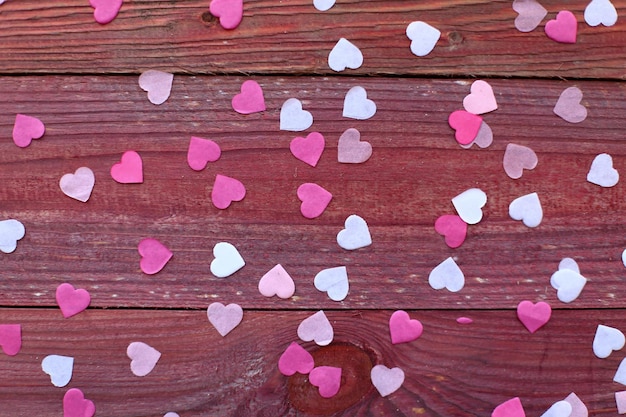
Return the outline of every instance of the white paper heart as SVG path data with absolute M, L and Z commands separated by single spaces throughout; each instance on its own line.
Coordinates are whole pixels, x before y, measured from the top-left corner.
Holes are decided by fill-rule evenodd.
M 343 115 L 345 117 L 361 120 L 365 120 L 373 117 L 377 110 L 376 105 L 372 100 L 368 99 L 366 90 L 360 86 L 354 86 L 347 93 L 344 100 Z
M 235 246 L 227 242 L 218 242 L 213 249 L 213 254 L 215 258 L 211 263 L 210 268 L 211 271 L 216 277 L 223 278 L 230 276 L 245 266 L 245 262 Z
M 329 67 L 334 71 L 340 72 L 345 70 L 346 68 L 355 69 L 359 68 L 363 62 L 363 56 L 359 48 L 345 38 L 341 38 L 329 53 L 328 60 Z
M 17 242 L 23 238 L 25 234 L 25 229 L 23 225 L 20 221 L 13 219 L 6 220 L 0 221 L 0 251 L 8 254 L 14 252 L 17 246 Z
M 386 397 L 399 389 L 403 384 L 405 377 L 403 370 L 397 367 L 390 369 L 383 365 L 377 365 L 372 368 L 370 377 L 373 385 L 375 386 L 381 396 Z
M 626 268 L 626 248 L 624 251 L 623 249 L 622 256 L 622 262 Z
M 336 1 L 337 0 L 314 0 L 313 3 L 315 8 L 320 11 L 326 11 L 333 7 Z
M 283 103 L 280 114 L 280 130 L 295 131 L 302 131 L 307 129 L 313 124 L 313 117 L 310 112 L 303 110 L 302 103 L 297 98 L 290 98 Z
M 617 351 L 622 349 L 626 343 L 626 339 L 623 333 L 618 329 L 603 325 L 598 325 L 593 342 L 593 353 L 599 358 L 608 358 L 613 351 Z
M 220 335 L 224 337 L 240 324 L 243 318 L 243 309 L 237 304 L 229 304 L 226 306 L 218 302 L 210 304 L 207 310 L 207 315 L 209 322 L 213 325 Z
M 555 403 L 545 412 L 540 417 L 569 417 L 572 411 L 572 407 L 570 403 L 564 400 Z
M 596 156 L 593 161 L 587 176 L 587 181 L 603 187 L 613 187 L 619 182 L 619 174 L 617 170 L 613 168 L 613 162 L 612 158 L 609 154 L 603 153 Z
M 542 207 L 537 193 L 531 193 L 517 198 L 510 203 L 509 208 L 509 214 L 512 219 L 517 220 L 521 220 L 526 226 L 531 228 L 539 226 L 542 220 L 543 214 Z
M 87 167 L 80 167 L 73 174 L 69 173 L 62 176 L 59 182 L 60 189 L 67 196 L 82 202 L 87 202 L 89 199 L 95 183 L 95 176 L 92 170 Z
M 345 299 L 349 290 L 349 284 L 346 266 L 340 266 L 338 267 L 324 269 L 317 274 L 314 279 L 314 287 L 320 291 L 326 292 L 332 301 L 341 301 Z
M 372 244 L 372 240 L 367 223 L 363 218 L 357 215 L 351 215 L 344 221 L 344 229 L 337 234 L 337 242 L 342 249 L 353 250 L 366 247 Z
M 577 263 L 574 259 L 570 258 L 563 258 L 560 262 L 558 268 L 558 270 L 568 269 L 577 272 L 575 273 L 580 273 L 580 270 Z
M 610 0 L 592 0 L 587 6 L 584 12 L 584 18 L 587 24 L 593 27 L 597 26 L 601 24 L 608 27 L 612 26 L 617 22 L 618 14 L 616 9 Z
M 306 342 L 313 341 L 320 346 L 326 346 L 332 342 L 334 336 L 334 332 L 331 324 L 322 310 L 321 310 L 302 321 L 298 327 L 297 332 L 299 338 Z
M 47 355 L 42 361 L 42 370 L 50 376 L 52 384 L 57 387 L 64 387 L 69 383 L 72 377 L 73 370 L 74 358 L 72 357 L 56 355 Z
M 473 188 L 465 191 L 452 199 L 452 203 L 461 219 L 468 224 L 476 224 L 481 221 L 483 216 L 482 207 L 484 207 L 487 201 L 487 195 L 481 190 L 477 188 Z
M 551 276 L 550 282 L 552 287 L 557 290 L 557 296 L 559 300 L 565 303 L 569 303 L 575 300 L 581 293 L 587 281 L 587 279 L 574 270 L 568 269 L 560 269 Z
M 148 93 L 148 99 L 152 104 L 159 105 L 165 102 L 169 97 L 171 92 L 174 76 L 173 74 L 156 70 L 148 70 L 140 75 L 139 80 L 139 86 Z
M 422 21 L 416 21 L 409 24 L 406 29 L 406 35 L 411 41 L 410 49 L 413 54 L 420 57 L 426 56 L 433 50 L 441 35 L 440 31 L 434 27 Z
M 563 400 L 566 401 L 572 406 L 572 412 L 569 417 L 588 417 L 588 410 L 586 406 L 574 392 L 572 392 Z
M 458 292 L 463 288 L 465 280 L 463 273 L 452 257 L 449 257 L 432 270 L 429 275 L 429 283 L 432 288 L 437 290 L 445 288 L 452 292 Z

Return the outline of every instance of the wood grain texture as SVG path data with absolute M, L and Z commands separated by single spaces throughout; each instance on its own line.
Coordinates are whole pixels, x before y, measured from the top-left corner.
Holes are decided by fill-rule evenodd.
M 554 0 L 541 1 L 549 14 L 535 31 L 527 33 L 518 32 L 513 25 L 516 15 L 510 1 L 468 0 L 413 2 L 401 0 L 341 0 L 329 11 L 322 13 L 313 8 L 312 0 L 283 1 L 249 0 L 244 1 L 244 17 L 240 26 L 232 31 L 224 30 L 208 12 L 208 0 L 158 1 L 126 1 L 116 19 L 108 25 L 100 25 L 93 20 L 93 10 L 85 0 L 74 0 L 43 4 L 38 0 L 7 1 L 0 11 L 3 31 L 0 37 L 0 74 L 39 73 L 43 74 L 138 73 L 152 68 L 179 73 L 208 74 L 330 74 L 327 59 L 330 50 L 341 37 L 347 38 L 360 48 L 365 58 L 364 65 L 352 74 L 509 76 L 624 79 L 623 45 L 626 41 L 626 22 L 620 18 L 614 27 L 589 27 L 582 18 L 588 0 L 563 2 Z M 405 32 L 408 23 L 423 19 L 443 33 L 434 51 L 426 57 L 418 58 L 411 53 Z M 575 45 L 559 44 L 547 38 L 542 27 L 564 7 L 576 14 L 578 22 L 578 39 Z M 619 16 L 626 16 L 626 0 L 614 0 Z

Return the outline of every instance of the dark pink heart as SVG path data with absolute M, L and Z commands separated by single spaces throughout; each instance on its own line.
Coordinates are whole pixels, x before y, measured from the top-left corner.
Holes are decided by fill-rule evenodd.
M 526 417 L 526 415 L 520 400 L 518 397 L 516 397 L 502 403 L 495 408 L 492 413 L 490 417 Z
M 255 80 L 247 80 L 240 86 L 241 93 L 234 96 L 231 103 L 234 110 L 241 114 L 248 114 L 265 111 L 266 107 L 262 88 Z
M 292 140 L 290 144 L 290 150 L 295 157 L 311 166 L 315 167 L 320 159 L 325 147 L 325 140 L 322 134 L 315 132 L 311 132 L 306 138 L 302 137 L 297 137 Z
M 21 114 L 17 114 L 15 120 L 13 131 L 13 140 L 16 145 L 20 147 L 25 147 L 29 146 L 32 140 L 41 138 L 45 132 L 45 127 L 42 121 L 34 117 Z
M 565 43 L 576 43 L 577 29 L 577 20 L 575 16 L 572 12 L 565 10 L 558 12 L 555 20 L 548 21 L 545 26 L 545 32 L 548 37 L 556 42 Z
M 342 369 L 340 368 L 328 366 L 320 366 L 312 370 L 309 375 L 309 380 L 311 384 L 317 387 L 321 396 L 324 398 L 330 398 L 337 394 L 340 388 Z
M 305 183 L 300 186 L 297 191 L 297 195 L 301 202 L 300 210 L 303 216 L 310 219 L 316 218 L 322 214 L 332 199 L 332 194 L 319 185 L 312 183 Z
M 227 209 L 233 201 L 240 201 L 246 196 L 246 190 L 244 185 L 238 180 L 233 178 L 217 174 L 211 194 L 212 201 L 215 206 L 220 209 Z
M 98 23 L 102 24 L 106 24 L 114 20 L 118 13 L 122 5 L 123 0 L 89 0 L 91 5 L 94 9 L 94 18 Z
M 311 354 L 295 342 L 292 342 L 283 353 L 279 359 L 278 366 L 281 373 L 286 376 L 294 375 L 297 372 L 303 374 L 308 374 L 314 367 L 314 360 Z
M 221 150 L 218 144 L 212 140 L 196 137 L 191 137 L 189 144 L 187 156 L 188 165 L 195 171 L 200 171 L 204 169 L 208 163 L 217 161 L 221 155 Z
M 85 289 L 75 289 L 70 283 L 63 283 L 58 286 L 56 292 L 56 300 L 64 317 L 67 318 L 71 317 L 85 310 L 90 303 L 90 295 Z
M 534 304 L 530 301 L 526 300 L 519 303 L 517 309 L 517 314 L 518 318 L 531 334 L 533 333 L 546 324 L 550 319 L 552 310 L 549 304 L 545 302 L 538 302 Z
M 173 254 L 167 247 L 157 240 L 152 238 L 146 238 L 141 241 L 138 246 L 138 251 L 142 258 L 140 262 L 140 267 L 143 272 L 150 275 L 155 274 L 162 270 L 172 257 Z
M 392 344 L 396 344 L 410 342 L 420 337 L 423 331 L 423 326 L 419 320 L 411 319 L 406 311 L 398 310 L 391 315 L 389 322 L 389 326 Z
M 437 233 L 444 236 L 445 243 L 451 248 L 458 248 L 464 241 L 467 234 L 467 224 L 457 215 L 443 215 L 438 218 L 435 223 L 435 229 Z
M 120 162 L 112 166 L 110 172 L 112 177 L 116 182 L 125 184 L 136 183 L 143 183 L 143 169 L 142 160 L 139 154 L 134 151 L 126 151 L 122 156 Z
M 21 348 L 22 343 L 21 332 L 21 324 L 0 324 L 0 346 L 6 355 L 13 356 L 18 354 Z
M 95 406 L 92 401 L 85 399 L 83 392 L 79 389 L 73 388 L 66 392 L 63 399 L 63 403 L 64 417 L 92 417 L 95 413 Z
M 243 0 L 212 0 L 209 9 L 212 15 L 219 18 L 221 26 L 225 29 L 235 29 L 240 23 L 243 16 Z
M 476 137 L 483 121 L 482 117 L 468 112 L 464 110 L 457 110 L 450 114 L 448 120 L 449 124 L 455 131 L 455 138 L 459 144 L 466 145 L 472 142 Z

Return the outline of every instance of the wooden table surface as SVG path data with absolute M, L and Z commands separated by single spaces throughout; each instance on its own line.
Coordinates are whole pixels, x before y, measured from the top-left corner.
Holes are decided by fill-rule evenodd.
M 626 0 L 612 0 L 619 15 L 616 25 L 591 27 L 582 19 L 588 0 L 540 0 L 549 13 L 536 30 L 525 34 L 515 29 L 512 1 L 496 0 L 338 0 L 328 12 L 317 11 L 311 0 L 245 0 L 243 19 L 237 29 L 225 30 L 209 12 L 209 0 L 127 0 L 111 24 L 97 24 L 88 0 L 9 0 L 0 6 L 0 220 L 19 219 L 27 231 L 13 253 L 0 253 L 0 324 L 21 324 L 22 346 L 17 356 L 0 352 L 0 416 L 63 416 L 63 396 L 74 387 L 95 404 L 97 417 L 224 416 L 488 416 L 502 402 L 518 396 L 528 416 L 538 416 L 574 391 L 593 416 L 617 416 L 615 394 L 626 387 L 612 380 L 626 349 L 599 360 L 591 349 L 596 329 L 601 324 L 626 331 L 626 270 L 621 256 L 626 246 L 626 185 L 603 188 L 585 179 L 596 154 L 609 153 L 620 175 L 626 173 Z M 478 78 L 489 81 L 499 108 L 482 116 L 494 133 L 491 147 L 462 150 L 447 122 Z M 469 226 L 466 240 L 458 249 L 449 248 L 433 226 L 438 216 L 456 213 L 450 199 L 470 188 L 481 188 L 488 196 L 481 223 Z M 282 376 L 276 363 L 292 341 L 314 354 L 316 364 L 343 368 L 338 395 L 324 400 L 304 375 Z M 562 303 L 549 281 L 562 259 L 573 258 L 588 281 L 578 299 Z M 338 139 L 347 128 L 356 128 L 373 149 L 372 157 L 363 164 L 338 163 Z M 301 321 L 322 309 L 334 327 L 334 341 L 325 348 L 299 339 L 296 331 Z M 350 288 L 346 299 L 337 303 L 314 287 L 313 279 L 322 269 L 346 265 Z M 368 223 L 373 245 L 353 251 L 341 249 L 335 238 L 349 215 L 361 215 Z M 296 282 L 295 296 L 285 299 L 263 297 L 257 288 L 261 276 L 280 263 Z M 530 147 L 538 156 L 538 166 L 514 181 L 503 170 L 503 154 L 509 142 Z M 302 216 L 296 191 L 302 183 L 317 183 L 333 194 L 323 215 L 311 220 Z M 409 23 L 422 20 L 442 31 L 434 50 L 424 58 L 412 55 L 405 31 Z M 539 227 L 529 228 L 508 216 L 509 203 L 519 196 L 535 192 L 540 196 L 544 217 Z M 171 95 L 164 104 L 153 105 L 138 84 L 139 75 L 149 69 L 174 73 Z M 160 240 L 174 255 L 159 274 L 142 273 L 137 244 L 146 237 Z M 230 241 L 245 259 L 246 266 L 226 279 L 210 273 L 214 244 Z M 214 302 L 239 304 L 245 310 L 242 323 L 223 338 L 207 319 L 207 307 Z M 582 123 L 567 123 L 552 111 L 563 89 L 575 86 L 583 92 L 588 116 Z M 80 167 L 90 167 L 97 180 L 86 204 L 62 194 L 58 180 Z M 213 139 L 222 148 L 221 158 L 197 173 L 188 166 L 186 157 L 190 136 Z M 428 278 L 433 267 L 452 256 L 465 275 L 465 285 L 459 292 L 432 289 Z M 210 194 L 217 174 L 234 177 L 246 186 L 246 198 L 221 211 L 213 205 Z M 557 43 L 545 36 L 544 25 L 564 8 L 574 13 L 579 24 L 576 44 Z M 290 141 L 315 131 L 323 134 L 327 145 L 316 168 L 291 156 Z M 62 282 L 88 291 L 92 301 L 86 310 L 68 319 L 62 316 L 54 293 Z M 280 109 L 288 98 L 298 98 L 315 120 L 304 133 L 279 130 Z M 365 60 L 359 69 L 334 72 L 328 67 L 328 54 L 341 37 L 359 47 Z M 247 79 L 261 85 L 267 110 L 245 116 L 234 111 L 230 101 Z M 423 335 L 412 342 L 393 345 L 388 320 L 395 310 L 404 310 L 423 324 Z M 363 86 L 378 110 L 368 121 L 342 117 L 345 93 L 354 86 Z M 143 184 L 119 184 L 109 172 L 126 150 L 135 150 L 143 157 Z M 553 313 L 548 323 L 532 335 L 517 318 L 516 308 L 522 300 L 550 303 Z M 162 353 L 153 371 L 143 377 L 133 375 L 126 350 L 130 342 L 144 342 Z M 22 149 L 11 140 L 16 114 L 32 115 L 45 123 L 45 135 Z M 67 387 L 55 387 L 42 368 L 42 358 L 52 354 L 74 357 L 73 375 Z M 369 380 L 372 366 L 401 367 L 406 379 L 397 391 L 383 398 Z M 473 319 L 472 324 L 458 324 L 459 316 Z

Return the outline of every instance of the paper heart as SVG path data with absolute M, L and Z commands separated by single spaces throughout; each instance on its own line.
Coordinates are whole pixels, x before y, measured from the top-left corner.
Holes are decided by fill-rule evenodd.
M 626 414 L 626 391 L 620 391 L 615 393 L 615 400 L 617 408 L 618 414 Z
M 280 264 L 277 264 L 265 274 L 263 276 L 260 280 L 258 286 L 259 292 L 266 297 L 271 297 L 275 295 L 283 299 L 291 298 L 295 292 L 295 284 L 292 278 Z
M 613 26 L 617 21 L 618 15 L 614 6 L 610 0 L 592 0 L 587 6 L 584 12 L 584 18 L 587 23 L 588 24 L 593 27 L 597 26 L 601 24 L 608 27 Z
M 614 376 L 613 381 L 619 383 L 623 385 L 626 385 L 626 358 L 624 358 L 620 363 L 620 364 Z
M 145 343 L 141 342 L 131 342 L 127 349 L 127 355 L 131 360 L 130 367 L 133 374 L 142 377 L 148 375 L 153 370 L 162 355 L 159 351 Z
M 283 103 L 280 114 L 280 130 L 295 131 L 303 131 L 309 128 L 313 122 L 313 117 L 310 112 L 303 110 L 301 101 L 295 98 L 290 98 Z
M 580 399 L 576 394 L 572 392 L 563 400 L 568 402 L 572 407 L 572 411 L 569 417 L 588 417 L 588 410 L 584 403 Z
M 542 220 L 543 214 L 542 207 L 537 193 L 531 193 L 517 198 L 510 203 L 509 208 L 509 214 L 512 219 L 522 221 L 526 226 L 531 228 L 539 226 Z
M 321 11 L 326 11 L 333 7 L 336 1 L 337 0 L 313 0 L 314 7 L 318 10 Z
M 65 387 L 70 381 L 72 376 L 74 359 L 73 357 L 54 355 L 47 355 L 42 361 L 42 370 L 50 376 L 52 384 L 57 387 Z
M 21 114 L 17 114 L 16 116 L 12 135 L 14 143 L 19 147 L 23 148 L 29 146 L 32 140 L 41 138 L 45 132 L 45 127 L 42 121 L 34 117 Z
M 138 251 L 142 258 L 140 262 L 140 268 L 145 274 L 152 275 L 157 273 L 162 270 L 172 257 L 173 254 L 167 247 L 157 240 L 152 238 L 145 238 L 138 245 Z
M 569 417 L 572 411 L 572 406 L 566 401 L 562 400 L 555 403 L 545 412 L 540 417 Z
M 214 185 L 211 194 L 212 201 L 215 207 L 219 209 L 227 209 L 233 201 L 242 201 L 246 194 L 246 187 L 237 179 L 218 174 L 215 179 Z
M 548 37 L 556 42 L 565 43 L 576 43 L 577 27 L 577 22 L 576 18 L 572 12 L 564 10 L 557 13 L 556 19 L 548 21 L 545 26 L 545 32 Z
M 320 159 L 325 147 L 325 140 L 322 134 L 315 132 L 311 132 L 306 138 L 302 137 L 297 137 L 292 140 L 290 144 L 290 151 L 297 159 L 302 161 L 313 167 L 316 166 Z
M 109 23 L 114 20 L 122 6 L 123 0 L 89 0 L 90 4 L 94 9 L 94 17 L 95 21 L 101 24 L 105 24 Z
M 470 94 L 465 97 L 463 101 L 463 106 L 467 112 L 478 115 L 490 112 L 496 110 L 498 106 L 492 88 L 489 83 L 482 80 L 475 80 L 470 87 Z
M 213 251 L 214 259 L 211 263 L 210 268 L 211 271 L 216 277 L 223 278 L 230 276 L 245 266 L 245 262 L 238 251 L 235 246 L 227 242 L 219 242 L 214 246 Z
M 451 128 L 455 129 L 455 138 L 459 144 L 464 145 L 470 144 L 477 136 L 483 121 L 482 117 L 468 112 L 464 110 L 458 110 L 453 112 L 449 115 L 448 122 Z
M 56 290 L 56 300 L 62 313 L 65 318 L 71 317 L 85 310 L 89 305 L 91 300 L 89 292 L 83 289 L 75 289 L 70 283 L 61 283 Z
M 337 234 L 337 242 L 340 247 L 347 250 L 353 250 L 366 247 L 372 244 L 372 240 L 367 223 L 363 218 L 357 215 L 351 215 L 344 221 L 344 229 Z
M 622 349 L 626 343 L 626 339 L 623 333 L 618 329 L 603 325 L 598 325 L 592 345 L 594 354 L 599 358 L 608 358 L 613 351 L 617 351 Z
M 423 331 L 423 324 L 418 320 L 414 319 L 410 319 L 409 314 L 401 310 L 397 310 L 391 316 L 389 322 L 389 326 L 392 344 L 396 344 L 410 342 L 420 337 Z
M 612 157 L 608 154 L 604 153 L 596 156 L 593 161 L 587 176 L 587 181 L 606 188 L 615 186 L 619 180 L 619 172 L 613 168 L 613 162 Z
M 83 392 L 80 389 L 72 388 L 65 393 L 63 400 L 63 417 L 92 417 L 95 413 L 96 409 L 94 404 L 92 401 L 85 399 Z
M 359 86 L 355 86 L 348 91 L 344 99 L 343 116 L 344 117 L 361 120 L 365 120 L 374 116 L 377 110 L 375 102 L 367 98 L 367 93 L 364 87 Z
M 560 270 L 567 269 L 577 272 L 575 273 L 580 273 L 580 270 L 575 260 L 571 258 L 563 258 L 560 262 L 558 268 Z
M 491 417 L 526 417 L 526 415 L 520 400 L 517 396 L 504 402 L 497 406 L 492 412 Z
M 471 324 L 473 323 L 473 319 L 466 317 L 458 317 L 456 320 L 457 323 L 466 325 L 467 324 Z
M 531 148 L 525 146 L 509 143 L 506 148 L 503 159 L 503 166 L 506 173 L 511 179 L 518 179 L 522 177 L 524 169 L 531 170 L 537 166 L 538 160 L 537 156 Z
M 465 280 L 463 273 L 452 257 L 449 257 L 432 270 L 429 275 L 429 284 L 433 289 L 437 290 L 445 288 L 452 292 L 458 292 L 463 288 Z
M 406 376 L 401 368 L 395 367 L 390 369 L 383 365 L 377 365 L 372 368 L 370 376 L 372 383 L 378 391 L 381 396 L 386 397 L 399 389 L 402 385 Z
M 89 199 L 95 183 L 95 177 L 93 171 L 87 167 L 80 167 L 73 174 L 69 173 L 62 176 L 59 182 L 60 189 L 67 196 L 82 202 L 87 202 Z
M 314 367 L 314 360 L 311 354 L 295 342 L 292 342 L 283 353 L 279 359 L 278 366 L 281 373 L 286 376 L 294 375 L 297 372 L 301 374 L 308 374 Z
M 224 29 L 234 29 L 241 23 L 243 16 L 243 0 L 211 0 L 209 10 L 212 15 L 219 18 L 220 24 Z
M 116 182 L 124 184 L 137 183 L 143 183 L 143 165 L 141 157 L 137 152 L 130 150 L 132 151 L 127 151 L 122 155 L 120 163 L 115 164 L 111 168 L 110 173 L 112 177 Z
M 492 130 L 488 124 L 483 121 L 480 127 L 476 136 L 473 141 L 467 144 L 463 145 L 464 144 L 459 144 L 462 148 L 467 149 L 471 148 L 474 144 L 481 148 L 487 148 L 492 144 L 493 140 L 493 134 Z
M 340 72 L 345 70 L 346 68 L 355 69 L 359 68 L 363 62 L 363 56 L 359 48 L 345 38 L 340 38 L 329 54 L 328 59 L 328 65 L 333 71 Z
M 180 417 L 180 415 L 174 412 L 168 412 L 162 417 Z
M 372 155 L 372 147 L 370 143 L 360 140 L 360 133 L 357 129 L 349 128 L 340 136 L 338 144 L 338 162 L 343 163 L 362 163 L 367 161 Z
M 576 87 L 569 87 L 562 92 L 553 110 L 554 113 L 568 122 L 573 123 L 579 123 L 585 120 L 587 116 L 587 111 L 586 107 L 580 104 L 583 97 L 582 91 Z
M 159 105 L 165 102 L 169 98 L 172 87 L 174 74 L 156 70 L 149 70 L 142 73 L 139 78 L 139 84 L 140 88 L 147 92 L 148 98 L 152 104 Z
M 577 272 L 569 269 L 560 269 L 552 275 L 550 281 L 552 287 L 557 290 L 557 296 L 559 300 L 565 303 L 569 303 L 575 300 L 581 293 L 586 283 L 587 279 Z
M 207 315 L 209 322 L 213 325 L 220 335 L 224 337 L 240 324 L 243 318 L 243 309 L 237 304 L 232 303 L 225 306 L 219 302 L 215 302 L 210 304 L 207 310 Z
M 467 225 L 458 215 L 442 215 L 435 221 L 435 229 L 437 233 L 444 236 L 445 243 L 451 248 L 457 248 L 464 242 L 467 232 Z
M 221 149 L 217 143 L 211 140 L 192 136 L 189 143 L 187 155 L 187 161 L 190 168 L 196 171 L 202 171 L 207 166 L 208 162 L 216 162 L 221 156 Z
M 535 333 L 540 328 L 544 326 L 550 319 L 552 310 L 549 304 L 544 302 L 538 302 L 534 305 L 531 301 L 525 300 L 519 303 L 517 307 L 517 314 L 518 318 L 530 333 Z
M 313 386 L 318 387 L 319 393 L 323 398 L 330 398 L 334 396 L 339 392 L 341 381 L 342 368 L 327 366 L 321 366 L 313 369 L 309 374 L 309 380 Z
M 349 284 L 347 272 L 345 265 L 339 267 L 329 268 L 321 271 L 314 277 L 314 284 L 315 288 L 322 292 L 326 292 L 331 300 L 336 301 L 341 301 L 345 299 L 349 290 Z
M 0 221 L 0 250 L 4 253 L 11 253 L 15 251 L 17 247 L 17 242 L 22 239 L 25 235 L 25 228 L 23 224 L 19 221 L 14 219 L 9 219 Z
M 241 114 L 250 114 L 265 111 L 266 107 L 262 88 L 255 80 L 248 80 L 243 82 L 240 88 L 240 93 L 234 96 L 231 102 L 232 108 L 237 112 Z
M 302 321 L 298 327 L 297 332 L 299 338 L 306 342 L 313 341 L 320 346 L 325 346 L 331 343 L 334 336 L 334 332 L 331 324 L 322 310 L 321 310 Z
M 22 342 L 21 329 L 21 324 L 0 324 L 0 346 L 5 354 L 9 356 L 14 356 L 18 354 L 21 349 Z
M 461 219 L 468 224 L 476 224 L 481 221 L 483 216 L 482 207 L 484 207 L 487 201 L 487 195 L 481 190 L 477 188 L 473 188 L 467 190 L 460 194 L 454 197 L 451 201 Z
M 548 12 L 540 3 L 535 0 L 513 0 L 513 8 L 518 14 L 515 20 L 515 27 L 522 32 L 530 32 L 536 28 L 546 16 Z
M 310 219 L 313 219 L 320 216 L 324 211 L 332 199 L 332 194 L 319 185 L 312 183 L 305 183 L 300 185 L 297 191 L 297 195 L 301 202 L 300 210 L 303 216 Z
M 413 54 L 420 57 L 426 56 L 433 50 L 441 36 L 441 32 L 433 26 L 421 21 L 414 21 L 407 26 L 406 31 L 406 35 L 411 41 L 410 49 Z

